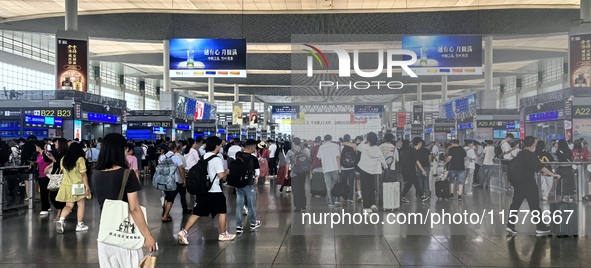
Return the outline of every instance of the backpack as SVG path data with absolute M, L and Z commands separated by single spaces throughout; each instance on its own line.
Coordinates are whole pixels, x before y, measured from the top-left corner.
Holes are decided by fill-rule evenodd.
M 437 160 L 444 162 L 445 162 L 445 160 L 446 158 L 444 153 L 439 153 L 439 159 Z
M 274 156 L 275 159 L 278 159 L 281 148 L 277 145 L 276 146 L 276 150 Z
M 519 153 L 518 155 L 509 162 L 507 170 L 507 178 L 511 185 L 515 186 L 515 185 L 523 183 L 525 176 L 523 173 L 524 167 L 522 159 L 523 158 L 522 153 Z
M 154 174 L 152 183 L 155 188 L 162 191 L 175 191 L 177 185 L 175 179 L 175 175 L 177 171 L 177 165 L 171 160 L 174 155 L 168 158 L 165 154 L 163 161 L 158 163 Z
M 247 186 L 253 174 L 254 174 L 253 169 L 252 159 L 247 155 L 241 152 L 236 154 L 236 158 L 228 165 L 229 173 L 226 180 L 228 185 L 238 188 L 241 188 Z
M 296 175 L 304 174 L 308 174 L 310 171 L 310 158 L 308 157 L 303 149 L 301 149 L 297 151 L 294 151 L 294 158 L 293 156 L 294 161 L 292 164 L 292 172 Z
M 209 179 L 208 169 L 208 165 L 209 161 L 218 155 L 213 155 L 206 159 L 205 160 L 202 156 L 199 161 L 189 170 L 186 181 L 186 187 L 189 194 L 194 195 L 206 194 L 211 188 L 217 174 L 212 178 L 214 179 Z
M 342 149 L 340 161 L 342 167 L 347 168 L 354 168 L 357 164 L 357 157 L 356 152 L 353 148 L 346 146 Z
M 496 146 L 494 150 L 495 156 L 496 158 L 503 159 L 504 157 L 504 151 L 503 153 L 502 146 L 503 142 L 507 142 L 505 141 L 503 141 Z
M 2 166 L 7 163 L 10 159 L 10 158 L 12 151 L 10 147 L 4 142 L 0 143 L 0 166 Z

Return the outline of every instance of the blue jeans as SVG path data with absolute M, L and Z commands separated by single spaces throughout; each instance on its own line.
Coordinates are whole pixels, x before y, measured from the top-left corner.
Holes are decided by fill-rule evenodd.
M 417 169 L 417 178 L 420 186 L 423 191 L 423 192 L 431 190 L 429 189 L 430 185 L 429 176 L 431 171 L 431 167 L 423 167 L 427 175 L 425 176 L 423 176 L 422 171 L 419 169 Z
M 490 180 L 494 170 L 495 166 L 491 165 L 482 165 L 481 168 L 482 172 L 482 176 L 480 176 L 480 183 L 482 186 L 483 187 L 490 187 Z
M 466 174 L 466 170 L 451 170 L 449 171 L 449 175 L 450 183 L 452 184 L 457 182 L 457 184 L 464 184 L 465 182 Z
M 327 196 L 326 194 L 328 205 L 334 205 L 335 200 L 337 202 L 339 197 L 333 197 L 331 191 L 334 186 L 337 182 L 339 178 L 339 174 L 338 171 L 330 171 L 332 172 L 328 172 L 324 173 L 325 183 L 326 184 Z
M 236 226 L 242 226 L 242 216 L 243 218 L 242 209 L 245 205 L 245 201 L 248 200 L 246 203 L 249 211 L 248 215 L 250 220 L 250 224 L 256 224 L 256 190 L 254 185 L 248 185 L 242 188 L 236 188 L 236 193 L 237 197 L 236 202 Z
M 351 170 L 342 170 L 341 173 L 341 178 L 344 184 L 345 182 L 349 188 L 349 192 L 345 193 L 346 199 L 349 200 L 355 200 L 355 170 L 353 169 Z

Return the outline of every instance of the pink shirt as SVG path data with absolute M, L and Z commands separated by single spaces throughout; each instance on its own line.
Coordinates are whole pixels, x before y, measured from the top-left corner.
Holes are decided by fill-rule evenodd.
M 138 166 L 137 159 L 135 156 L 131 155 L 126 155 L 126 159 L 129 165 L 129 168 L 132 170 L 138 170 Z
M 39 178 L 46 178 L 47 176 L 44 171 L 46 167 L 50 165 L 52 163 L 50 162 L 45 162 L 44 159 L 43 154 L 39 154 L 37 157 L 36 161 L 38 165 L 39 168 L 38 175 Z

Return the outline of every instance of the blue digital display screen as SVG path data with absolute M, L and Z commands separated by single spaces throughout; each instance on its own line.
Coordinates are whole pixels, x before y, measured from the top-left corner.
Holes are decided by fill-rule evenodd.
M 35 124 L 45 124 L 45 117 L 39 116 L 32 116 L 26 115 L 24 121 L 26 122 L 24 123 Z
M 217 133 L 224 134 L 226 133 L 226 130 L 224 129 L 219 129 L 218 128 Z
M 459 130 L 470 129 L 472 128 L 472 123 L 462 123 L 458 125 L 458 128 Z
M 176 128 L 179 130 L 189 130 L 191 129 L 190 125 L 184 124 L 176 124 Z
M 89 112 L 88 115 L 88 121 L 101 122 L 106 123 L 110 123 L 114 124 L 117 123 L 118 118 L 114 115 L 103 114 L 97 113 L 93 113 Z
M 534 122 L 547 121 L 556 120 L 558 119 L 560 115 L 560 111 L 556 110 L 556 111 L 543 112 L 531 114 L 526 117 L 526 120 L 527 118 L 529 122 Z
M 196 104 L 197 104 L 196 100 L 191 99 L 187 99 L 186 102 L 186 114 L 189 115 L 193 116 L 195 114 L 196 108 Z
M 166 134 L 167 129 L 163 127 L 153 127 L 153 130 L 154 134 Z
M 493 138 L 496 139 L 505 139 L 507 134 L 507 131 L 505 130 L 494 130 L 493 134 Z
M 126 135 L 126 136 L 128 139 L 139 140 L 152 140 L 152 134 L 149 129 L 128 129 Z
M 46 126 L 62 126 L 63 124 L 63 119 L 61 118 L 48 117 L 40 116 L 36 116 L 26 115 L 24 119 L 25 124 L 29 125 Z

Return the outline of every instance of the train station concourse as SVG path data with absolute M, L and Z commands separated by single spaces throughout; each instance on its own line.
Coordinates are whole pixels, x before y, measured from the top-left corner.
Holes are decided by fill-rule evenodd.
M 591 0 L 46 0 L 42 1 L 0 0 L 0 209 L 0 267 L 99 267 L 103 268 L 172 267 L 591 267 L 591 232 L 586 221 L 591 219 L 591 153 L 588 148 L 591 137 Z

